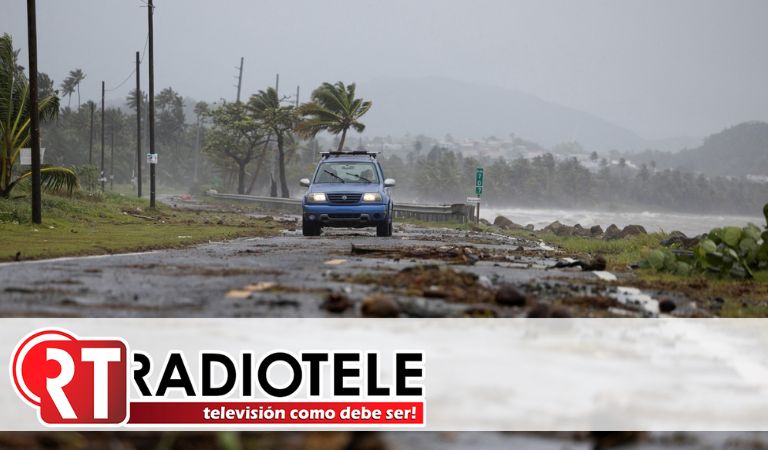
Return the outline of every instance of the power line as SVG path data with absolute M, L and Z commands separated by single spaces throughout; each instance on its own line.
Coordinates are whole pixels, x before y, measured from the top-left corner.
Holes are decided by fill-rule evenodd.
M 114 88 L 106 89 L 106 92 L 111 92 L 119 89 L 132 78 L 135 73 L 136 70 L 134 66 L 134 69 L 126 76 L 124 80 L 115 87 Z M 148 35 L 146 36 L 144 48 L 141 59 L 140 58 L 140 63 L 143 62 L 144 56 L 146 52 L 148 44 Z

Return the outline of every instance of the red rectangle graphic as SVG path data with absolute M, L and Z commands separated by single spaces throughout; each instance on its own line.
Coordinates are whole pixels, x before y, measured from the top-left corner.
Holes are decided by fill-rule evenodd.
M 197 424 L 220 425 L 234 424 L 271 425 L 424 425 L 424 402 L 308 402 L 131 402 L 129 424 Z

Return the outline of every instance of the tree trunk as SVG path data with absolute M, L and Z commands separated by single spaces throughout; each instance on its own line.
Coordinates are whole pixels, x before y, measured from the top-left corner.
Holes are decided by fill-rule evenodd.
M 344 129 L 342 133 L 338 148 L 339 153 L 340 152 L 343 151 L 345 141 L 347 130 L 348 129 Z
M 281 190 L 281 196 L 284 198 L 289 198 L 290 196 L 286 178 L 285 167 L 284 137 L 281 133 L 276 135 L 277 140 L 278 152 L 278 166 L 280 182 Z
M 238 194 L 245 194 L 245 183 L 246 173 L 245 168 L 248 162 L 238 162 L 238 191 L 237 189 Z
M 247 190 L 247 194 L 251 194 L 261 170 L 263 166 L 263 156 L 267 154 L 267 148 L 270 142 L 270 136 L 268 135 L 263 147 L 261 155 L 256 157 L 257 161 L 260 161 L 257 166 L 252 176 L 249 186 Z
M 79 82 L 77 85 L 78 104 L 78 111 L 80 110 L 81 104 L 81 100 L 79 86 Z
M 258 162 L 251 177 L 251 180 L 246 191 L 246 194 L 251 195 L 254 188 L 256 182 L 263 166 L 263 163 L 259 162 Z

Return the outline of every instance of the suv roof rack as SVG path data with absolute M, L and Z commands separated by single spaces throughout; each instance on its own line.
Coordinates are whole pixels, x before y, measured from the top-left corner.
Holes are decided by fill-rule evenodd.
M 365 155 L 375 159 L 379 152 L 357 151 L 350 151 L 346 152 L 342 151 L 329 151 L 327 152 L 321 152 L 322 159 L 326 159 L 332 156 L 336 157 L 345 156 L 356 156 Z

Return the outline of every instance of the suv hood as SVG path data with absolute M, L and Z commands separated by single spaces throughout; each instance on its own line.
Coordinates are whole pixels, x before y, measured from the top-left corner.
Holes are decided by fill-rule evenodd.
M 377 192 L 381 192 L 381 185 L 376 183 L 367 184 L 361 183 L 322 183 L 318 184 L 314 184 L 308 189 L 307 194 L 319 192 L 324 193 L 356 193 Z

